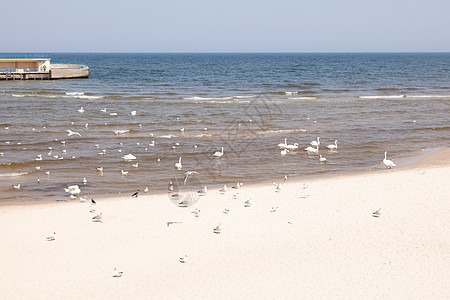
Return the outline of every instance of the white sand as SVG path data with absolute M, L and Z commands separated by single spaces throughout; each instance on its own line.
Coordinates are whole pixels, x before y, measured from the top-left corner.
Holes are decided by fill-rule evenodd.
M 440 153 L 447 160 L 444 165 L 433 165 L 430 161 L 415 168 L 392 170 L 299 182 L 288 179 L 279 194 L 271 184 L 245 185 L 239 190 L 238 200 L 232 200 L 232 191 L 222 195 L 213 189 L 195 205 L 201 210 L 198 220 L 191 212 L 192 208 L 179 208 L 170 202 L 167 195 L 142 194 L 137 198 L 99 199 L 96 209 L 103 212 L 104 223 L 93 223 L 88 203 L 60 203 L 26 206 L 0 206 L 0 299 L 306 299 L 450 299 L 450 177 L 449 150 Z M 212 229 L 221 223 L 223 227 L 222 234 L 214 234 Z M 114 268 L 124 272 L 121 278 L 112 278 Z M 255 203 L 247 209 L 242 204 L 251 197 Z M 51 243 L 45 240 L 55 230 L 57 239 Z M 184 265 L 177 260 L 186 254 L 190 258 Z M 372 213 L 381 208 L 381 218 L 372 218 Z M 221 213 L 226 206 L 231 210 L 228 215 Z M 273 206 L 279 206 L 276 213 L 269 212 Z M 166 222 L 183 222 L 168 226 Z M 304 182 L 309 186 L 302 190 Z

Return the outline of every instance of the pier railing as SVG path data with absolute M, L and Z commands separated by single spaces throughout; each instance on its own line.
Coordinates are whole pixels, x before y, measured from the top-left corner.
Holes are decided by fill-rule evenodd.
M 16 73 L 48 73 L 48 71 L 38 70 L 40 69 L 34 68 L 27 68 L 23 69 L 19 68 L 1 68 L 0 71 L 0 73 L 5 73 L 9 74 Z

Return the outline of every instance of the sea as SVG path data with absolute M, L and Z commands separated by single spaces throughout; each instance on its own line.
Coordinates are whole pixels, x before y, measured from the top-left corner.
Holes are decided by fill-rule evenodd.
M 384 153 L 400 167 L 409 163 L 408 158 L 420 156 L 423 152 L 448 147 L 450 140 L 450 53 L 50 53 L 53 62 L 89 65 L 90 75 L 89 79 L 13 81 L 0 81 L 0 202 L 78 201 L 79 197 L 130 196 L 134 191 L 148 189 L 148 194 L 164 192 L 185 185 L 192 187 L 232 185 L 239 183 L 282 181 L 285 175 L 288 179 L 339 175 L 362 171 L 386 172 L 383 163 Z M 69 185 L 78 185 L 81 192 L 73 201 L 65 190 Z M 319 153 L 311 153 L 303 150 L 320 136 Z M 278 145 L 285 143 L 299 147 L 283 155 Z M 337 139 L 338 150 L 328 150 L 327 145 L 334 144 Z M 189 174 L 195 174 L 196 183 L 189 183 Z M 181 157 L 182 170 L 174 168 Z M 327 159 L 327 163 L 319 162 L 319 154 Z M 223 148 L 223 157 L 213 156 Z M 69 136 L 68 131 L 78 132 Z

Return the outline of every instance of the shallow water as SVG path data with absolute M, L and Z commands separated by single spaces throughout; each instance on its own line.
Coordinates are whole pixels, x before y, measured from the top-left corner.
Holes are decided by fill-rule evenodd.
M 54 62 L 87 64 L 91 69 L 90 79 L 50 81 L 0 81 L 0 200 L 53 200 L 68 199 L 64 189 L 68 184 L 80 184 L 83 195 L 127 193 L 147 186 L 152 190 L 164 190 L 172 178 L 183 178 L 184 172 L 174 170 L 174 164 L 182 157 L 183 171 L 194 170 L 200 173 L 201 184 L 216 184 L 244 182 L 289 176 L 313 176 L 357 170 L 383 168 L 384 151 L 388 151 L 389 158 L 407 156 L 420 150 L 448 146 L 450 138 L 450 54 L 430 54 L 51 54 Z M 320 153 L 328 159 L 328 164 L 320 164 L 317 156 L 301 150 L 319 135 L 323 146 L 338 140 L 339 151 L 332 151 L 320 146 Z M 284 142 L 286 137 L 289 144 L 298 143 L 300 150 L 281 156 L 278 144 Z M 214 158 L 212 154 L 223 146 L 226 154 L 221 158 Z M 136 161 L 128 162 L 121 157 L 130 153 L 137 157 Z M 81 136 L 67 136 L 67 129 L 79 132 Z M 21 190 L 13 190 L 12 184 L 21 183 Z M 97 165 L 105 168 L 102 173 L 96 170 Z M 38 154 L 42 155 L 42 160 L 35 160 Z M 127 130 L 119 135 L 115 130 Z M 120 170 L 129 171 L 123 176 Z

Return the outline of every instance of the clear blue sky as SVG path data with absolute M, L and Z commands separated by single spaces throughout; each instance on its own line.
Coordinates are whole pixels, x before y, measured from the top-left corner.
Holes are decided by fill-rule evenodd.
M 450 0 L 307 0 L 229 0 L 225 1 L 207 0 L 71 0 L 22 0 L 17 1 L 5 1 L 1 6 L 0 52 L 193 52 L 320 52 L 435 51 L 450 52 Z

